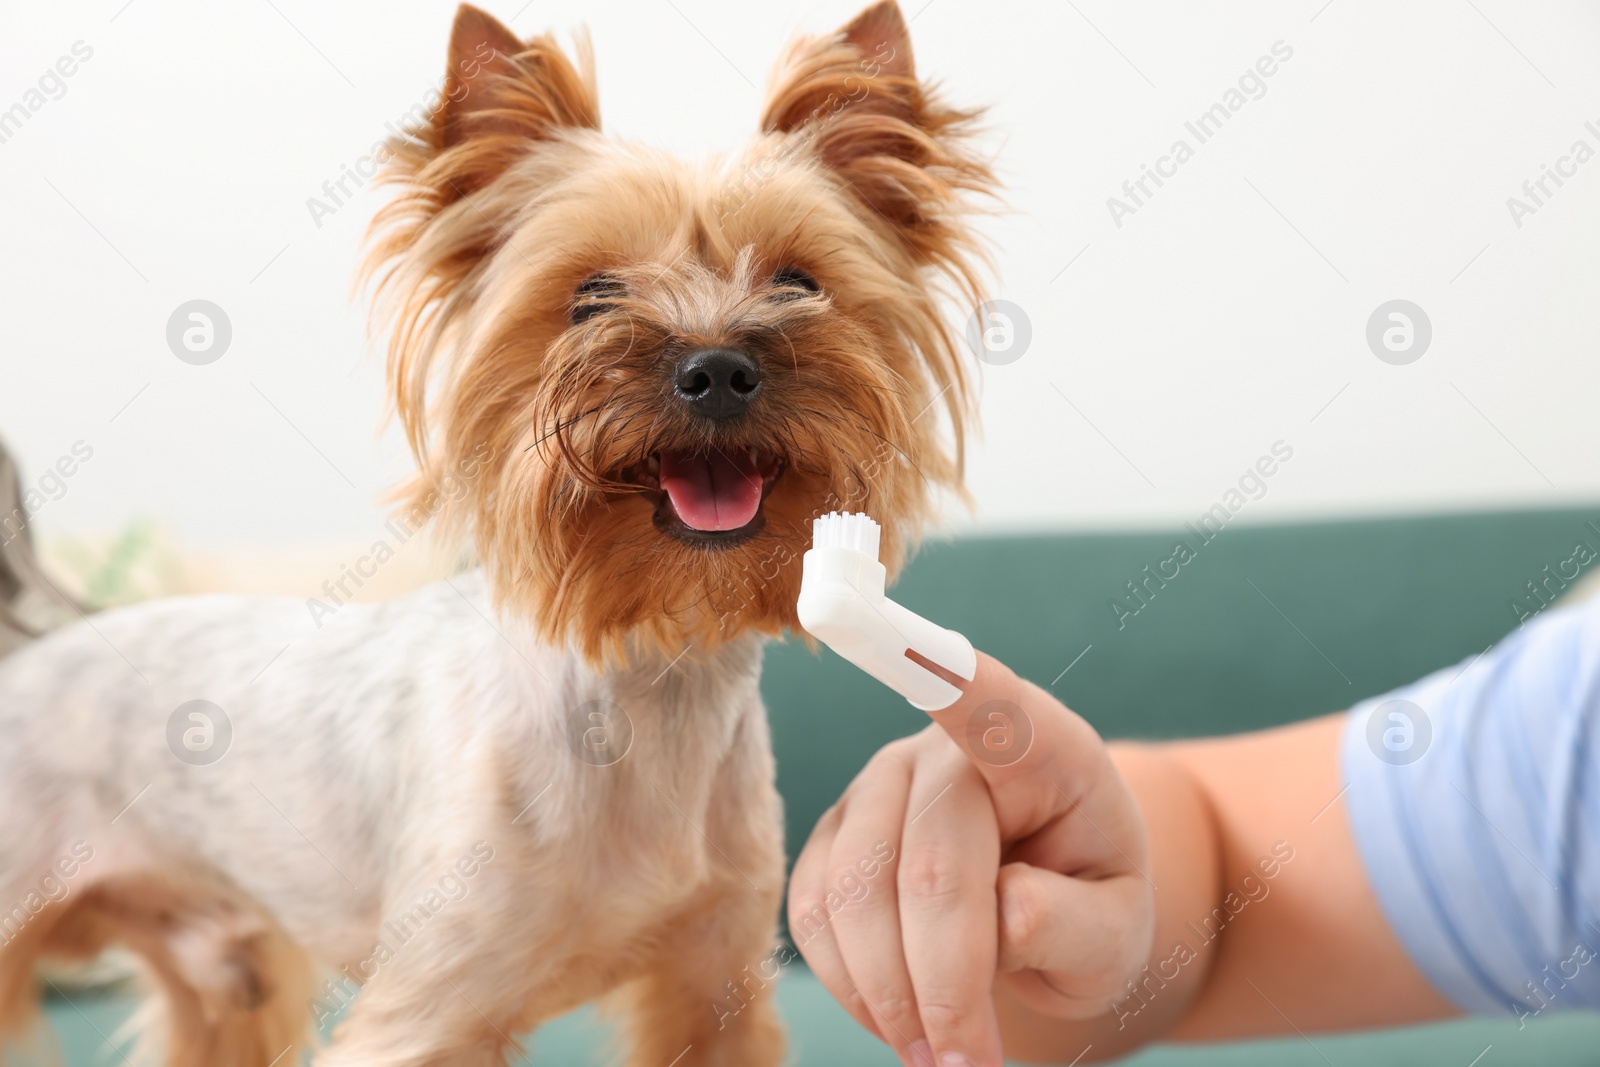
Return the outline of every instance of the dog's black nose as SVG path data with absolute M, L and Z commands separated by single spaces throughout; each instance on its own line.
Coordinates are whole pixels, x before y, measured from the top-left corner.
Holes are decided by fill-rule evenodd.
M 698 414 L 714 419 L 727 419 L 743 413 L 760 389 L 763 377 L 758 364 L 742 352 L 726 348 L 696 349 L 685 355 L 676 365 L 674 378 L 677 395 Z

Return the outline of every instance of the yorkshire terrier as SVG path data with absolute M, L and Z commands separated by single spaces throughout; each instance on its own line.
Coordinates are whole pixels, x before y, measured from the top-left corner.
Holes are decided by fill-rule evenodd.
M 390 147 L 395 196 L 375 218 L 370 241 L 375 323 L 389 333 L 388 381 L 420 473 L 400 491 L 409 518 L 470 539 L 481 568 L 396 601 L 320 610 L 294 601 L 216 597 L 161 601 L 96 616 L 26 646 L 0 664 L 0 1029 L 18 1039 L 36 1022 L 35 962 L 130 948 L 159 988 L 148 1033 L 160 1059 L 184 1067 L 272 1067 L 315 1045 L 317 1023 L 345 1008 L 317 1067 L 497 1064 L 540 1022 L 597 998 L 623 1013 L 630 1065 L 777 1067 L 786 1041 L 771 1001 L 749 979 L 770 959 L 785 875 L 779 800 L 758 678 L 764 640 L 791 627 L 811 519 L 836 508 L 867 512 L 883 524 L 883 560 L 896 570 L 942 492 L 960 494 L 961 443 L 971 406 L 970 370 L 940 307 L 943 293 L 976 307 L 983 256 L 969 218 L 994 178 L 972 140 L 977 112 L 950 109 L 915 75 L 905 21 L 893 0 L 883 0 L 833 35 L 795 41 L 775 68 L 757 138 L 741 155 L 698 166 L 602 136 L 589 45 L 568 56 L 549 35 L 523 41 L 481 10 L 458 10 L 441 104 Z

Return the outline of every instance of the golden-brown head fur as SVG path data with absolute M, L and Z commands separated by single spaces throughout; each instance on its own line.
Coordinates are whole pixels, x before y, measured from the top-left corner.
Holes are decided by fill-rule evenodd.
M 623 651 L 631 638 L 674 654 L 691 641 L 703 647 L 748 629 L 775 634 L 791 624 L 811 518 L 834 509 L 864 511 L 884 525 L 884 563 L 897 570 L 942 488 L 960 493 L 961 449 L 972 403 L 966 363 L 939 309 L 943 291 L 976 307 L 981 254 L 966 222 L 968 195 L 990 191 L 994 178 L 969 143 L 976 113 L 948 109 L 915 74 L 905 24 L 893 0 L 883 0 L 833 36 L 795 41 L 774 70 L 758 138 L 739 156 L 697 165 L 601 136 L 592 60 L 584 41 L 574 63 L 548 35 L 523 42 L 486 14 L 464 5 L 456 17 L 445 96 L 431 123 L 392 145 L 399 195 L 374 221 L 368 270 L 379 279 L 376 321 L 390 331 L 389 376 L 393 399 L 422 471 L 403 492 L 448 530 L 471 533 L 503 606 L 527 615 L 548 639 L 571 642 L 592 660 Z M 770 482 L 758 517 L 736 537 L 680 538 L 652 472 L 663 452 L 749 455 Z M 735 348 L 760 366 L 760 390 L 740 417 L 715 421 L 694 413 L 674 391 L 674 365 L 686 352 Z M 448 479 L 464 479 L 468 491 L 439 495 Z

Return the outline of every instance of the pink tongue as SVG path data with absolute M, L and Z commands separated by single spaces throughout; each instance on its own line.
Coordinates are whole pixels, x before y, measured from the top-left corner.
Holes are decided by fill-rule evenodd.
M 748 454 L 741 452 L 729 455 L 714 451 L 708 456 L 663 451 L 660 455 L 659 480 L 679 518 L 691 528 L 702 531 L 724 531 L 742 528 L 753 519 L 761 503 L 762 477 Z

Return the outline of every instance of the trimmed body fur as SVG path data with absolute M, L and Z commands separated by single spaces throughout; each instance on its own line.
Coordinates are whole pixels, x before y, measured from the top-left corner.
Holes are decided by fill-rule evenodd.
M 699 1063 L 756 1064 L 782 1037 L 760 1009 L 722 1024 L 728 984 L 765 956 L 781 892 L 783 857 L 767 727 L 757 687 L 760 647 L 753 638 L 672 665 L 648 658 L 603 674 L 495 619 L 481 576 L 471 575 L 380 606 L 352 605 L 317 631 L 297 600 L 215 598 L 172 600 L 118 611 L 41 640 L 0 668 L 0 811 L 31 816 L 0 839 L 0 1010 L 25 1010 L 34 955 L 88 956 L 113 939 L 145 946 L 159 961 L 153 969 L 187 1010 L 174 1015 L 172 1064 L 265 1064 L 366 983 L 324 1064 L 497 1062 L 506 1035 L 619 988 L 654 1004 L 646 1062 L 668 1062 L 693 1043 L 728 1049 Z M 200 696 L 226 711 L 233 735 L 227 753 L 210 767 L 180 763 L 168 748 L 168 719 L 183 703 Z M 79 841 L 89 848 L 58 902 L 21 923 L 10 912 Z M 262 1031 L 234 1038 L 206 1021 L 234 1017 Z M 269 999 L 279 1017 L 266 1027 L 255 1010 Z M 629 723 L 609 719 L 609 705 L 628 708 Z

